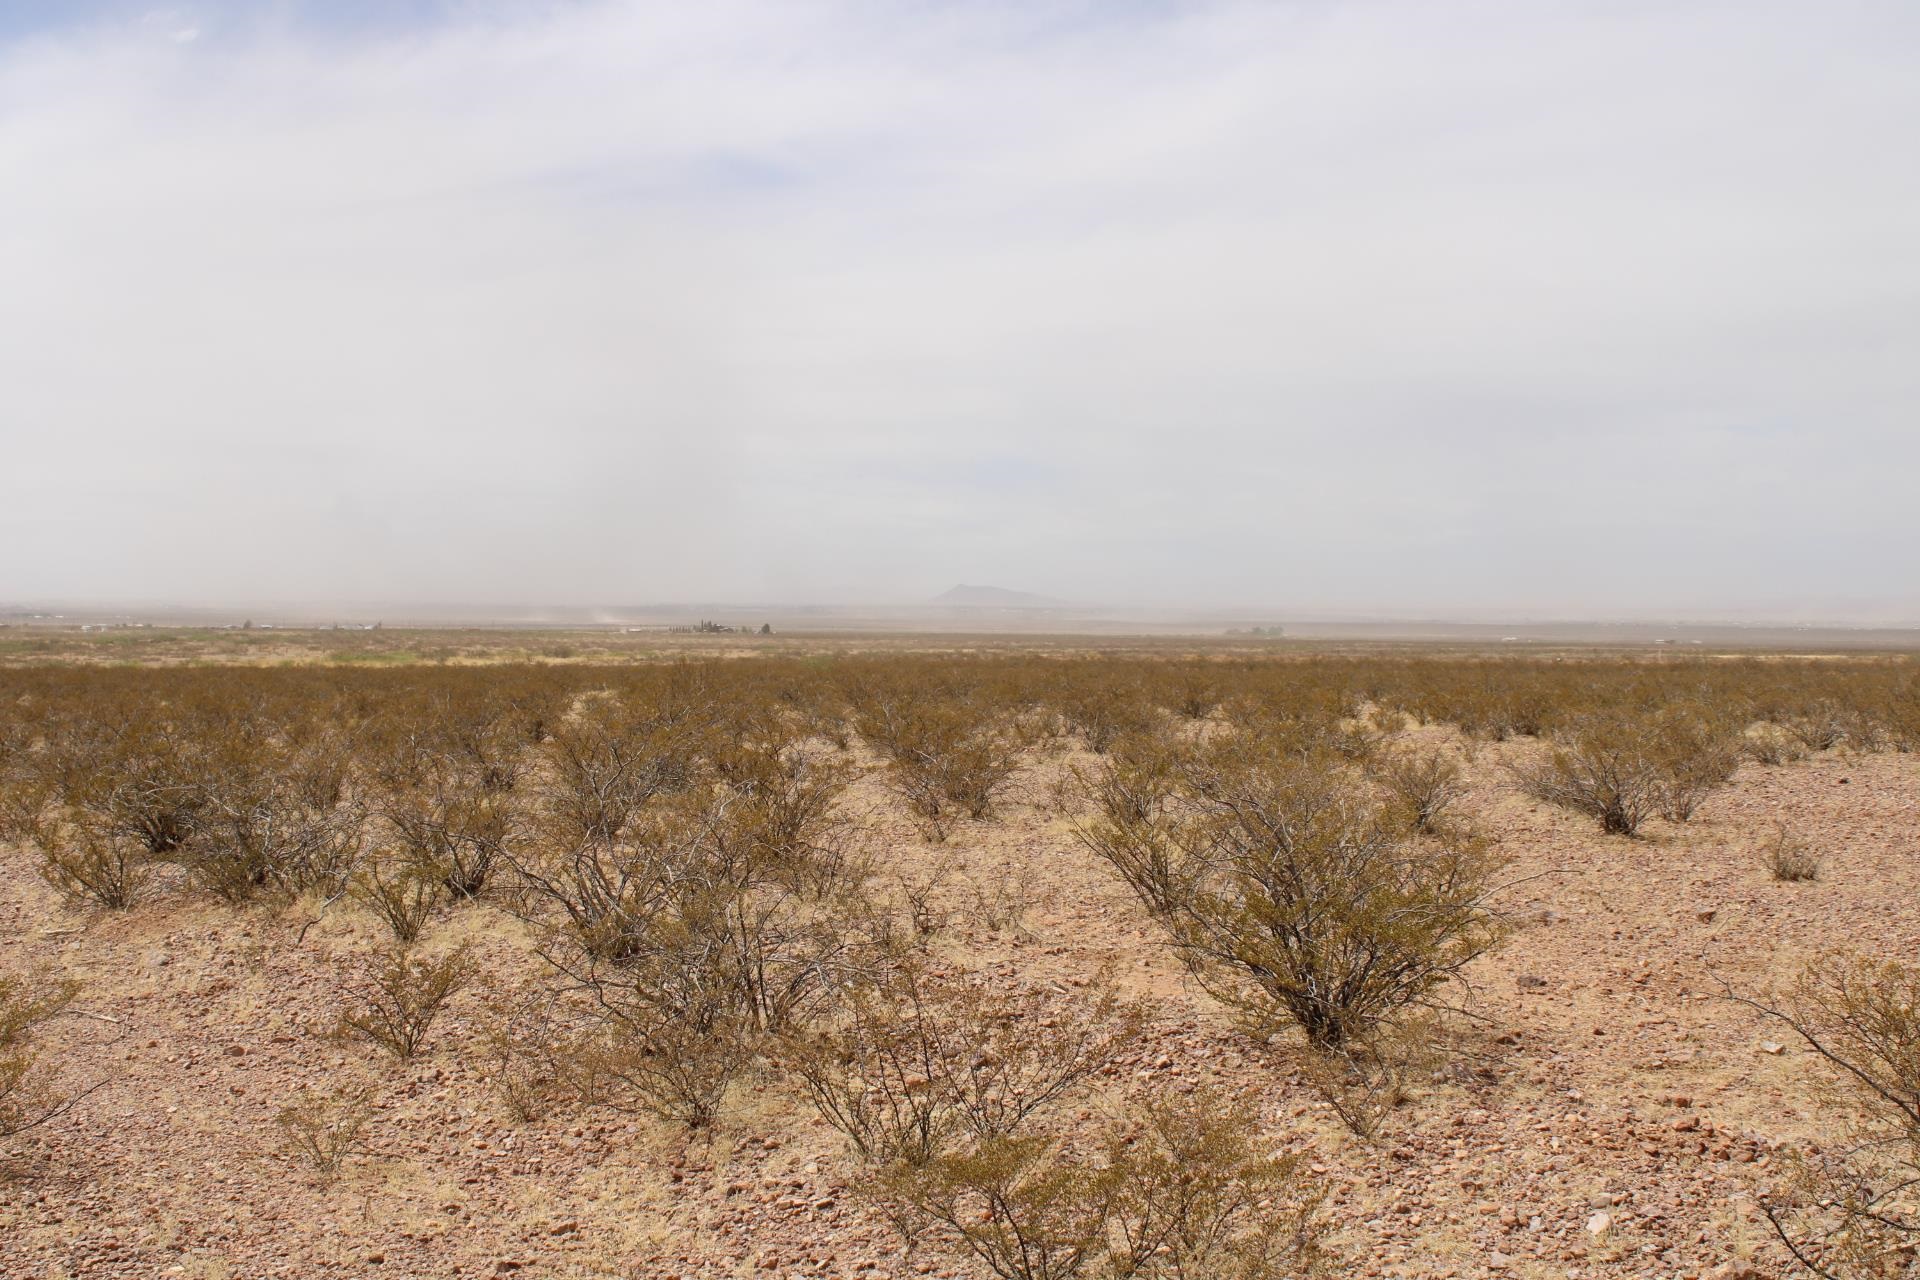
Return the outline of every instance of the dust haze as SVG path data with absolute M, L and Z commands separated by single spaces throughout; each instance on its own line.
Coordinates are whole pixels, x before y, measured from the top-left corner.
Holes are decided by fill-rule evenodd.
M 1900 4 L 709 4 L 117 4 L 16 6 L 0 18 L 0 603 L 371 601 L 582 608 L 674 600 L 906 606 L 973 582 L 1101 608 L 1373 616 L 1675 617 L 1920 622 L 1914 476 L 1920 473 L 1920 181 L 1916 11 Z

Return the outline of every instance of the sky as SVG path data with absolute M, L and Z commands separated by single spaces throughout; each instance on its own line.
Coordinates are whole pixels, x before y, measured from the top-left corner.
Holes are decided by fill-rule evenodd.
M 103 0 L 0 0 L 0 602 L 366 600 L 593 605 L 663 601 L 914 602 L 966 581 L 1103 604 L 1359 615 L 1748 616 L 1920 621 L 1920 8 L 1906 2 L 1282 0 L 1253 4 L 1123 0 L 704 0 L 698 4 L 553 0 L 211 0 L 160 7 Z

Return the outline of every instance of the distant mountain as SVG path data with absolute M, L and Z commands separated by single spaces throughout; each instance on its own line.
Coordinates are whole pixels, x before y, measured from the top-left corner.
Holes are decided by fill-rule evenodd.
M 1042 609 L 1068 607 L 1068 602 L 1055 598 L 1027 592 L 997 587 L 959 584 L 928 602 L 936 606 L 974 608 L 1003 608 Z

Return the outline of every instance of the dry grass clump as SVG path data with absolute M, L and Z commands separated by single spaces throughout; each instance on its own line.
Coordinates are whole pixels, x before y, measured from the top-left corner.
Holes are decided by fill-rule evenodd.
M 1471 961 L 1497 942 L 1503 930 L 1488 903 L 1502 860 L 1465 831 L 1412 837 L 1349 766 L 1324 754 L 1287 754 L 1258 739 L 1241 737 L 1219 743 L 1175 749 L 1166 760 L 1115 763 L 1100 790 L 1101 813 L 1081 828 L 1082 839 L 1126 879 L 1203 987 L 1241 1014 L 1258 1035 L 1297 1025 L 1313 1046 L 1329 1050 L 1366 1039 L 1405 1010 L 1430 1003 Z
M 1761 846 L 1761 862 L 1774 880 L 1785 882 L 1806 882 L 1816 880 L 1822 871 L 1823 859 L 1804 836 L 1784 824 L 1778 824 L 1774 832 Z
M 1843 1118 L 1832 1142 L 1800 1156 L 1787 1179 L 1762 1204 L 1779 1237 L 1800 1263 L 1816 1275 L 1854 1280 L 1888 1280 L 1911 1275 L 1915 1253 L 1920 1247 L 1920 969 L 1833 951 L 1811 962 L 1788 997 L 1774 1006 L 1742 1001 L 1789 1027 L 1830 1070 L 1821 1090 L 1833 1113 Z

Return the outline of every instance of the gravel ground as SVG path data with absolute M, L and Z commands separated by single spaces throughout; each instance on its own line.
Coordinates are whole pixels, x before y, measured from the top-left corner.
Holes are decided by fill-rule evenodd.
M 1753 1200 L 1790 1147 L 1820 1142 L 1824 1122 L 1808 1091 L 1817 1066 L 1723 991 L 1761 992 L 1831 944 L 1910 957 L 1920 936 L 1920 762 L 1909 756 L 1825 756 L 1783 767 L 1748 766 L 1687 825 L 1620 840 L 1514 793 L 1500 764 L 1526 745 L 1478 750 L 1469 809 L 1514 860 L 1514 937 L 1472 968 L 1474 1022 L 1460 1024 L 1450 1063 L 1368 1142 L 1351 1137 L 1292 1067 L 1288 1050 L 1250 1043 L 1171 964 L 1135 904 L 1043 801 L 1064 760 L 1034 764 L 999 821 L 964 828 L 944 850 L 926 847 L 871 781 L 857 795 L 864 837 L 889 871 L 918 875 L 947 860 L 945 948 L 954 962 L 1070 989 L 1109 963 L 1160 1007 L 1151 1040 L 1111 1083 L 1181 1090 L 1212 1079 L 1260 1102 L 1274 1132 L 1310 1147 L 1330 1183 L 1346 1274 L 1371 1277 L 1759 1277 L 1788 1273 Z M 167 894 L 121 916 L 73 912 L 39 880 L 29 851 L 0 846 L 0 965 L 12 972 L 43 962 L 84 982 L 84 1014 L 60 1023 L 56 1058 L 67 1083 L 100 1087 L 69 1115 L 0 1147 L 0 1277 L 975 1276 L 960 1260 L 923 1249 L 909 1257 L 848 1187 L 858 1170 L 839 1139 L 773 1077 L 747 1085 L 711 1138 L 598 1111 L 515 1125 L 487 1084 L 478 1053 L 479 994 L 462 994 L 421 1058 L 407 1065 L 312 1034 L 333 1021 L 347 965 L 379 942 L 376 925 L 346 908 L 233 910 Z M 273 1115 L 302 1088 L 371 1087 L 368 1151 L 327 1184 L 282 1154 Z M 434 945 L 471 938 L 498 982 L 533 970 L 521 923 L 484 906 L 437 925 Z M 1758 842 L 1783 819 L 1810 838 L 1826 859 L 1818 882 L 1775 884 L 1757 862 Z M 991 904 L 1025 896 L 1024 916 L 990 928 Z

